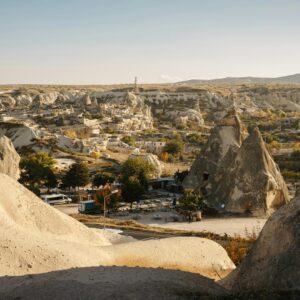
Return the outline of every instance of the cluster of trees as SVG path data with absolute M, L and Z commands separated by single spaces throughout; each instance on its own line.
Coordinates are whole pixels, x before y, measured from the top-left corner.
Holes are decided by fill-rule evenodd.
M 39 195 L 39 187 L 44 186 L 49 189 L 55 187 L 57 184 L 57 179 L 54 173 L 54 169 L 55 161 L 48 153 L 42 152 L 37 153 L 32 153 L 28 154 L 21 159 L 20 165 L 21 173 L 19 181 L 29 189 Z
M 153 170 L 153 166 L 147 161 L 139 157 L 137 158 L 130 158 L 124 162 L 121 168 L 119 179 L 122 184 L 122 191 L 110 196 L 108 202 L 106 202 L 108 210 L 115 209 L 121 199 L 132 204 L 134 201 L 138 201 L 148 188 L 149 177 Z M 23 157 L 20 164 L 21 172 L 20 182 L 35 193 L 39 194 L 40 187 L 55 188 L 59 183 L 54 171 L 55 161 L 48 153 L 42 152 L 37 153 L 30 153 Z M 65 174 L 60 178 L 61 186 L 65 188 L 86 186 L 90 181 L 89 171 L 87 165 L 80 161 L 73 164 Z M 103 202 L 111 192 L 111 184 L 116 178 L 109 173 L 105 172 L 99 172 L 92 178 L 92 185 L 97 187 L 104 186 L 97 194 L 98 205 L 103 205 Z M 203 198 L 199 193 L 188 192 L 179 199 L 179 208 L 189 216 L 201 207 Z M 178 183 L 182 182 L 188 171 L 176 171 L 175 178 Z M 299 154 L 298 152 L 293 155 L 298 158 Z
M 35 193 L 38 194 L 40 193 L 40 188 L 45 187 L 49 189 L 57 187 L 58 183 L 58 177 L 55 173 L 55 159 L 46 152 L 39 152 L 37 153 L 30 153 L 23 156 L 20 163 L 21 174 L 19 180 L 22 184 Z M 73 164 L 63 177 L 62 176 L 61 183 L 61 187 L 74 187 L 74 188 L 87 185 L 89 182 L 89 173 L 86 164 L 78 162 Z
M 173 162 L 175 158 L 179 157 L 182 153 L 184 148 L 184 144 L 180 136 L 176 136 L 175 138 L 168 141 L 166 143 L 161 154 L 159 156 L 162 161 L 167 162 Z
M 84 186 L 90 183 L 89 171 L 87 165 L 83 162 L 79 161 L 71 165 L 68 171 L 58 180 L 58 178 L 54 171 L 55 161 L 48 153 L 42 152 L 37 153 L 31 153 L 24 156 L 21 161 L 21 176 L 19 181 L 38 195 L 41 187 L 56 188 L 60 180 L 60 186 L 64 188 L 76 188 Z M 122 164 L 120 175 L 120 181 L 123 185 L 122 190 L 122 198 L 126 201 L 131 202 L 138 201 L 144 192 L 147 190 L 149 177 L 154 167 L 148 162 L 142 158 L 130 158 Z M 98 172 L 92 179 L 92 185 L 97 187 L 102 186 L 110 186 L 109 184 L 114 183 L 115 177 L 109 173 L 105 172 Z M 114 207 L 116 201 L 120 199 L 121 195 L 114 195 L 112 203 Z M 101 203 L 101 199 L 105 196 L 105 192 L 104 194 L 100 194 L 99 203 Z

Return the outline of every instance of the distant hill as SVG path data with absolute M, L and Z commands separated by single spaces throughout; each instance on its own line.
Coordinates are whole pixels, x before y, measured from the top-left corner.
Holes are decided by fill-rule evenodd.
M 258 84 L 277 84 L 275 83 L 282 84 L 300 84 L 300 73 L 298 74 L 290 75 L 281 77 L 267 78 L 269 77 L 263 78 L 265 77 L 230 77 L 215 79 L 205 80 L 197 79 L 193 79 L 185 81 L 177 82 L 177 84 L 249 84 L 253 83 Z

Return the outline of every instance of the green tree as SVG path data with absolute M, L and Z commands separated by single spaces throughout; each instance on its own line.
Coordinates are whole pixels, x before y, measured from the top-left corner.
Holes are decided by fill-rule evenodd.
M 136 142 L 135 138 L 132 136 L 124 136 L 122 139 L 123 142 L 131 146 L 135 146 L 135 142 Z
M 79 162 L 72 164 L 70 168 L 65 175 L 63 179 L 63 186 L 68 187 L 72 187 L 77 188 L 82 186 L 86 186 L 89 182 L 89 175 L 88 168 L 86 164 L 82 162 Z
M 108 213 L 117 209 L 119 205 L 119 203 L 121 199 L 121 193 L 119 192 L 112 194 L 111 193 L 112 191 L 111 186 L 108 186 L 104 188 L 98 191 L 97 190 L 96 197 L 97 204 L 101 209 L 103 212 L 104 207 L 103 205 L 105 200 L 106 205 L 106 209 Z
M 135 158 L 130 158 L 122 164 L 120 180 L 124 185 L 127 182 L 128 178 L 132 176 L 136 177 L 146 190 L 148 187 L 148 182 L 150 175 L 153 170 L 153 166 L 147 161 L 142 158 L 139 157 Z
M 174 178 L 177 183 L 181 184 L 186 176 L 187 176 L 189 172 L 190 171 L 186 170 L 180 172 L 179 170 L 174 174 Z
M 177 155 L 181 153 L 183 151 L 183 147 L 184 145 L 182 140 L 178 139 L 174 139 L 169 141 L 164 145 L 163 152 L 166 152 L 173 155 Z
M 130 158 L 124 162 L 121 169 L 120 180 L 123 184 L 122 193 L 124 200 L 129 202 L 138 201 L 142 194 L 147 190 L 149 177 L 153 169 L 152 165 L 143 158 Z
M 192 191 L 188 191 L 184 193 L 184 195 L 180 198 L 179 199 L 179 209 L 190 218 L 189 219 L 190 221 L 192 214 L 203 207 L 203 198 L 201 194 L 197 192 Z
M 196 133 L 191 133 L 193 134 L 188 135 L 187 138 L 190 143 L 197 145 L 202 145 L 203 143 L 203 138 L 201 137 L 202 136 Z
M 19 181 L 28 188 L 37 194 L 39 194 L 39 189 L 41 186 L 45 186 L 49 188 L 53 188 L 57 185 L 57 181 L 56 176 L 53 171 L 55 163 L 55 160 L 48 153 L 44 152 L 40 152 L 38 153 L 31 153 L 26 155 L 22 158 L 20 163 L 21 175 Z
M 145 188 L 138 178 L 134 176 L 130 176 L 126 181 L 124 184 L 122 191 L 122 196 L 124 200 L 131 203 L 131 206 L 134 201 L 139 201 L 139 200 L 141 196 L 145 191 Z
M 98 187 L 102 185 L 103 186 L 108 183 L 112 183 L 114 181 L 114 177 L 108 173 L 102 172 L 101 173 L 97 173 L 93 178 L 93 182 L 92 180 L 93 186 L 94 186 Z

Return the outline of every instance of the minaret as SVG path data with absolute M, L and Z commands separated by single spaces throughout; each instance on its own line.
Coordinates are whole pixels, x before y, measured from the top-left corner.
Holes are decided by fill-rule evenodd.
M 139 92 L 137 80 L 137 76 L 135 76 L 134 83 L 134 88 L 133 92 L 136 94 L 140 93 Z

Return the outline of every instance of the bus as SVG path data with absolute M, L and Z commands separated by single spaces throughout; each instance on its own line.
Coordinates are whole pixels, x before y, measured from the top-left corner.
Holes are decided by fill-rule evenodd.
M 47 195 L 41 195 L 41 199 L 45 202 L 49 204 L 69 203 L 73 202 L 72 201 L 72 199 L 63 194 L 49 194 Z

